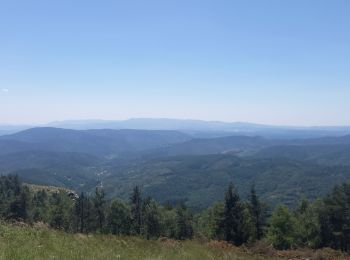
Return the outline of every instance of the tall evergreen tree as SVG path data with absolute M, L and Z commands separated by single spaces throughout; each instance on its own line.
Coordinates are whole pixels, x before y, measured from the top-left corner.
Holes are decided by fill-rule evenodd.
M 87 199 L 84 193 L 82 192 L 75 202 L 75 211 L 76 225 L 76 229 L 77 231 L 82 233 L 86 231 L 87 222 L 86 224 L 87 216 Z
M 254 233 L 253 235 L 255 239 L 259 240 L 262 238 L 263 234 L 263 227 L 265 223 L 265 219 L 266 217 L 263 206 L 259 199 L 259 198 L 256 193 L 255 187 L 254 183 L 251 188 L 250 201 L 250 210 L 254 228 Z
M 243 207 L 238 194 L 232 183 L 229 186 L 225 196 L 225 204 L 223 218 L 223 228 L 224 232 L 225 240 L 235 244 L 236 245 L 242 245 L 245 241 L 245 236 L 243 232 Z
M 321 211 L 320 218 L 322 241 L 323 246 L 327 245 L 340 250 L 350 252 L 350 184 L 344 184 L 335 187 L 331 193 L 324 199 L 324 207 Z
M 105 219 L 105 202 L 106 204 L 105 198 L 105 194 L 102 188 L 100 188 L 96 187 L 95 192 L 95 196 L 93 200 L 94 204 L 94 208 L 96 213 L 97 218 L 98 226 L 99 231 L 102 232 L 103 230 Z
M 133 233 L 140 235 L 142 231 L 142 199 L 141 192 L 139 186 L 135 186 L 132 193 L 130 197 L 131 211 L 131 217 Z
M 34 221 L 47 221 L 48 217 L 48 208 L 49 204 L 48 199 L 49 198 L 47 192 L 44 190 L 40 190 L 34 194 L 32 201 L 33 208 L 32 215 Z
M 150 198 L 146 198 L 143 203 L 143 226 L 144 224 L 143 230 L 144 236 L 148 239 L 149 239 L 153 237 L 159 237 L 161 231 L 160 216 L 159 208 L 157 204 Z
M 130 234 L 131 221 L 130 216 L 130 210 L 128 206 L 124 202 L 117 200 L 113 200 L 109 206 L 107 213 L 107 225 L 108 231 L 112 233 L 112 234 L 121 235 L 123 234 L 126 235 Z
M 183 203 L 180 203 L 176 208 L 176 238 L 181 240 L 188 239 L 193 237 L 193 233 L 192 216 L 188 211 L 186 207 Z
M 25 221 L 28 219 L 28 209 L 30 201 L 29 194 L 29 190 L 26 188 L 19 188 L 19 191 L 15 190 L 14 192 L 15 196 L 11 204 L 10 202 L 10 207 L 8 217 L 14 219 L 18 220 Z M 16 190 L 18 186 L 16 183 L 14 187 Z M 16 177 L 15 182 L 17 179 Z
M 62 200 L 62 195 L 61 197 L 59 193 L 55 193 L 51 196 L 50 203 L 50 224 L 51 226 L 59 229 L 63 228 L 65 223 L 64 204 Z

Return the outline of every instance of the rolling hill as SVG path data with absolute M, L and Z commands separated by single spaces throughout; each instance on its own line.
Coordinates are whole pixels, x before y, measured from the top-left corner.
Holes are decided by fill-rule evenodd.
M 97 156 L 110 156 L 108 157 L 118 156 L 124 153 L 160 147 L 179 142 L 187 141 L 191 138 L 185 134 L 175 131 L 159 131 L 137 130 L 106 130 L 102 129 L 98 130 L 75 130 L 55 128 L 33 128 L 10 135 L 0 136 L 0 155 L 24 151 L 48 151 L 85 153 Z
M 103 184 L 109 197 L 117 196 L 127 199 L 132 188 L 137 184 L 142 186 L 144 192 L 161 202 L 173 202 L 184 201 L 193 208 L 203 208 L 222 198 L 225 189 L 231 181 L 235 183 L 243 197 L 246 197 L 250 185 L 255 182 L 259 193 L 268 203 L 275 204 L 281 202 L 294 205 L 300 197 L 305 196 L 312 199 L 325 194 L 333 185 L 350 180 L 350 136 L 303 139 L 271 139 L 255 136 L 231 136 L 211 138 L 193 138 L 181 132 L 166 130 L 114 130 L 108 129 L 74 130 L 54 128 L 33 128 L 14 134 L 0 137 L 0 174 L 16 173 L 27 183 L 51 185 L 65 187 L 79 191 L 92 191 L 96 185 Z
M 346 181 L 350 181 L 350 167 L 342 166 L 327 167 L 307 162 L 279 158 L 271 159 L 241 158 L 227 154 L 220 155 L 180 156 L 155 159 L 120 168 L 115 168 L 109 176 L 103 181 L 106 192 L 112 196 L 127 197 L 133 186 L 137 184 L 141 186 L 144 192 L 161 202 L 171 202 L 184 201 L 190 206 L 196 208 L 204 208 L 223 198 L 223 194 L 230 182 L 234 183 L 243 197 L 247 198 L 251 184 L 255 183 L 259 194 L 261 194 L 264 200 L 273 205 L 282 202 L 294 206 L 302 196 L 313 199 L 328 192 L 333 185 Z
M 251 123 L 245 122 L 230 122 L 212 121 L 181 119 L 157 118 L 132 118 L 125 120 L 76 120 L 60 121 L 49 123 L 48 126 L 81 130 L 88 129 L 136 129 L 159 130 L 176 130 L 189 133 L 195 136 L 199 135 L 203 137 L 207 135 L 212 137 L 214 135 L 220 136 L 237 135 L 260 136 L 272 138 L 312 138 L 328 136 L 335 136 L 350 135 L 350 127 L 344 126 L 327 127 L 327 126 L 309 127 L 277 126 Z
M 253 155 L 254 158 L 287 158 L 295 160 L 307 161 L 312 162 L 323 165 L 346 165 L 350 166 L 350 144 L 331 144 L 327 145 L 287 145 L 266 147 L 260 150 Z

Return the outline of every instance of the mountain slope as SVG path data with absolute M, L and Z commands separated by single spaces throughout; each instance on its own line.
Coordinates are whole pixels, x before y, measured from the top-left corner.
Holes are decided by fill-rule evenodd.
M 27 151 L 31 150 L 36 151 L 50 151 L 71 152 L 91 154 L 97 156 L 119 156 L 126 152 L 134 152 L 140 150 L 155 148 L 164 146 L 179 142 L 183 142 L 191 139 L 186 135 L 176 131 L 158 131 L 136 130 L 84 130 L 80 131 L 74 130 L 54 128 L 33 128 L 14 134 L 0 137 L 0 148 L 4 148 L 0 152 L 0 154 L 8 154 L 14 152 Z
M 202 155 L 209 154 L 232 153 L 243 153 L 255 151 L 271 145 L 275 142 L 261 137 L 235 136 L 228 136 L 226 137 L 198 139 L 193 139 L 186 142 L 175 144 L 170 146 L 149 151 L 149 154 L 156 156 L 165 156 L 188 155 Z
M 312 162 L 325 165 L 346 165 L 350 166 L 350 144 L 331 144 L 329 145 L 291 145 L 273 146 L 264 148 L 257 152 L 252 156 L 255 158 L 287 158 L 295 160 L 309 161 Z
M 160 130 L 178 130 L 183 132 L 187 132 L 195 136 L 208 136 L 212 137 L 214 135 L 218 136 L 237 135 L 260 136 L 272 138 L 306 138 L 328 136 L 340 136 L 350 134 L 350 126 L 328 127 L 304 127 L 282 126 L 278 126 L 258 124 L 242 122 L 227 122 L 213 121 L 191 120 L 160 118 L 133 118 L 126 120 L 82 120 L 54 122 L 47 125 L 50 126 L 82 130 L 85 129 L 101 129 L 105 128 L 114 129 L 137 129 Z
M 112 196 L 126 196 L 135 184 L 142 186 L 145 193 L 162 202 L 186 201 L 191 207 L 204 208 L 221 199 L 229 183 L 233 182 L 245 199 L 249 192 L 250 185 L 255 182 L 258 191 L 266 201 L 272 204 L 283 202 L 292 206 L 304 195 L 311 199 L 325 194 L 334 185 L 346 181 L 350 181 L 350 167 L 340 166 L 327 167 L 305 162 L 283 159 L 256 159 L 240 158 L 230 155 L 219 155 L 181 156 L 150 160 L 121 168 L 115 168 L 109 176 L 103 180 L 104 186 L 108 194 Z
M 103 161 L 99 158 L 88 154 L 75 153 L 69 152 L 29 151 L 9 154 L 0 156 L 0 174 L 8 174 L 10 173 L 19 175 L 26 182 L 37 184 L 43 184 L 59 186 L 71 188 L 79 190 L 85 190 L 90 188 L 97 184 L 101 174 Z

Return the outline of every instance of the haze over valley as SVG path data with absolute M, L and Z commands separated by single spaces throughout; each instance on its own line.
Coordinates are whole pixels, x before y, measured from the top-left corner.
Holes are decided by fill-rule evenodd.
M 125 121 L 79 121 L 59 122 L 48 124 L 56 127 L 40 127 L 30 128 L 12 134 L 0 136 L 0 170 L 2 174 L 16 174 L 29 183 L 65 187 L 81 192 L 93 192 L 96 186 L 103 186 L 109 197 L 120 197 L 126 199 L 135 185 L 140 185 L 145 193 L 151 196 L 161 203 L 169 203 L 175 204 L 182 201 L 195 209 L 202 209 L 221 199 L 227 183 L 234 182 L 243 196 L 247 198 L 250 184 L 256 183 L 257 190 L 267 202 L 272 204 L 283 203 L 293 206 L 303 197 L 314 199 L 327 193 L 335 185 L 350 180 L 350 127 L 283 127 L 242 123 L 232 123 L 161 119 L 135 119 Z M 115 129 L 103 129 L 108 126 Z M 61 128 L 69 126 L 74 129 Z

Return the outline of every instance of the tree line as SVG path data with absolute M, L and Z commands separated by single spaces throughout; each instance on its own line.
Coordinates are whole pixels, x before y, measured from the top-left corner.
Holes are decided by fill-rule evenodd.
M 131 193 L 129 201 L 125 202 L 118 199 L 110 200 L 106 199 L 104 191 L 100 188 L 96 188 L 95 193 L 91 195 L 82 193 L 78 196 L 72 193 L 63 190 L 54 192 L 49 192 L 44 189 L 36 191 L 31 191 L 26 185 L 22 185 L 17 176 L 0 176 L 0 218 L 6 220 L 24 221 L 29 223 L 38 222 L 42 222 L 46 223 L 52 227 L 70 232 L 91 233 L 91 232 L 104 233 L 109 233 L 119 235 L 133 235 L 142 236 L 148 239 L 162 237 L 167 237 L 177 239 L 189 239 L 193 237 L 193 216 L 183 203 L 176 206 L 166 205 L 160 205 L 149 197 L 143 198 L 140 188 L 136 186 Z
M 194 236 L 227 241 L 238 246 L 247 243 L 263 240 L 267 241 L 278 249 L 287 249 L 301 247 L 319 248 L 324 247 L 330 247 L 344 251 L 350 252 L 350 184 L 337 185 L 328 195 L 311 202 L 305 199 L 301 200 L 297 208 L 291 209 L 284 205 L 277 205 L 273 212 L 269 213 L 267 205 L 261 201 L 256 192 L 254 185 L 252 185 L 248 202 L 242 200 L 233 184 L 230 184 L 225 194 L 224 200 L 197 214 L 193 214 L 183 202 L 175 206 L 169 204 L 161 205 L 149 197 L 144 197 L 138 185 L 134 188 L 127 202 L 118 199 L 108 200 L 102 188 L 96 188 L 94 194 L 86 194 L 82 193 L 78 196 L 66 191 L 49 192 L 44 189 L 34 191 L 21 183 L 17 176 L 0 176 L 0 218 L 7 221 L 44 222 L 54 228 L 64 230 L 68 232 L 92 233 L 108 233 L 118 235 L 130 235 L 141 236 L 147 239 L 155 239 L 161 237 L 166 237 L 180 240 L 193 238 Z

